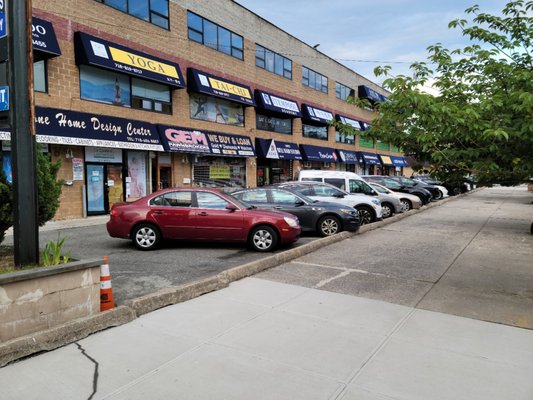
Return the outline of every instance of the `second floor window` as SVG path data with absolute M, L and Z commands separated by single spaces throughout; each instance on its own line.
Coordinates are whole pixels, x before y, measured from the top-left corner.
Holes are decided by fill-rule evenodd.
M 288 79 L 292 79 L 292 61 L 289 59 L 271 51 L 257 44 L 256 45 L 256 66 L 284 77 Z
M 188 14 L 188 37 L 189 39 L 202 44 L 213 49 L 242 60 L 243 58 L 243 37 L 232 32 L 224 28 L 189 11 Z
M 168 0 L 97 0 L 97 1 L 144 20 L 169 30 L 169 4 Z
M 327 94 L 328 92 L 328 78 L 304 66 L 302 68 L 302 84 L 309 87 Z

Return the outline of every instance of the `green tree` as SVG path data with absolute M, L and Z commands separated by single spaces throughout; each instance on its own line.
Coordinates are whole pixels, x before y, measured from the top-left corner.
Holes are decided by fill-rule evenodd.
M 464 11 L 471 20 L 459 19 L 449 23 L 449 28 L 460 29 L 463 35 L 470 39 L 471 43 L 462 49 L 449 50 L 438 44 L 428 47 L 428 62 L 421 62 L 410 65 L 412 76 L 392 76 L 390 67 L 377 67 L 375 74 L 385 76 L 384 87 L 391 91 L 390 100 L 376 105 L 377 116 L 370 130 L 363 135 L 395 144 L 419 161 L 431 163 L 435 176 L 447 180 L 459 180 L 467 173 L 474 173 L 482 183 L 518 184 L 533 176 L 533 64 L 532 57 L 533 25 L 533 1 L 511 1 L 506 4 L 500 16 L 481 12 L 478 5 L 471 7 Z M 420 88 L 431 83 L 440 92 L 436 96 L 422 92 Z M 422 169 L 424 165 L 417 165 L 414 169 Z
M 51 162 L 48 156 L 38 149 L 36 153 L 38 200 L 39 226 L 41 226 L 54 217 L 60 203 L 60 198 L 63 181 L 56 178 L 61 165 L 61 161 Z M 12 185 L 7 182 L 5 175 L 0 169 L 0 244 L 4 240 L 6 230 L 12 226 L 13 211 L 12 194 Z

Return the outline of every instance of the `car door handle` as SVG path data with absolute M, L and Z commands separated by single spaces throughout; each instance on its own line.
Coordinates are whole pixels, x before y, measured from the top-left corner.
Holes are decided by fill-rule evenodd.
M 156 215 L 163 215 L 164 213 L 164 211 L 153 211 L 153 213 L 151 214 Z
M 201 216 L 207 216 L 210 215 L 206 212 L 200 212 L 196 215 Z
M 283 207 L 281 206 L 275 206 L 272 208 L 280 210 L 281 209 L 283 209 Z

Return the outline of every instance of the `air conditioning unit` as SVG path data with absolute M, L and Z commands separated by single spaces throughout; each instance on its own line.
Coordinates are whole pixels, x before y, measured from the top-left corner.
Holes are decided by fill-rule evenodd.
M 306 168 L 312 168 L 312 163 L 309 161 L 307 161 L 303 163 L 303 167 Z
M 324 162 L 323 164 L 324 168 L 329 168 L 331 167 L 331 163 L 329 162 Z

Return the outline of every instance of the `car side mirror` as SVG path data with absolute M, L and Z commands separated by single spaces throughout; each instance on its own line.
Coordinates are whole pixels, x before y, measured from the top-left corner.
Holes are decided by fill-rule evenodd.
M 342 193 L 335 193 L 334 192 L 333 197 L 339 198 L 343 198 L 346 196 Z
M 373 190 L 369 193 L 374 196 L 378 196 L 379 195 L 377 191 Z
M 225 209 L 231 212 L 235 212 L 234 211 L 238 210 L 238 206 L 237 208 L 235 205 L 231 203 L 227 203 L 225 208 L 227 208 Z
M 295 204 L 296 207 L 299 207 L 305 205 L 305 202 L 302 200 L 296 200 L 294 204 Z

